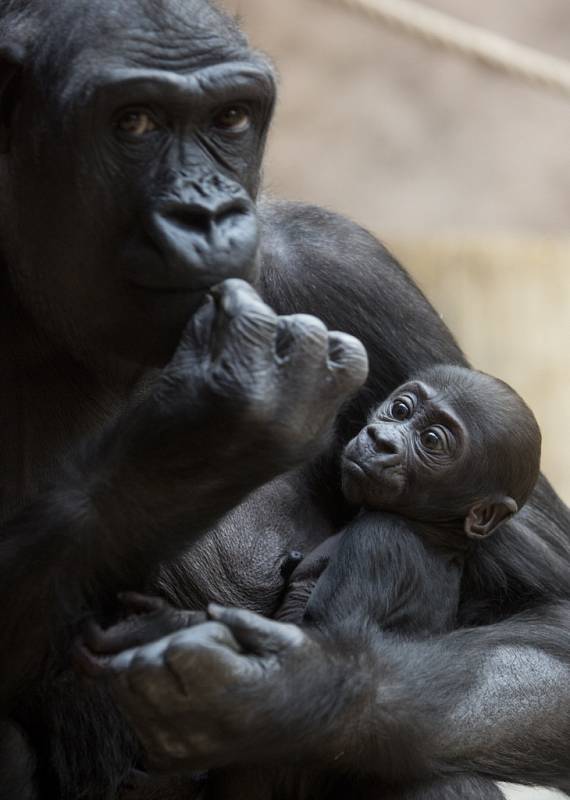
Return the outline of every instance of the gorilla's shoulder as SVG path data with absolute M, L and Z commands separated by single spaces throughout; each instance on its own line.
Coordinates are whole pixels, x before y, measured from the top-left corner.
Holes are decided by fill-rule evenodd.
M 402 266 L 372 234 L 346 217 L 313 205 L 264 199 L 259 204 L 261 232 L 259 290 L 268 303 L 280 314 L 303 312 L 317 315 L 331 328 L 351 333 L 361 339 L 367 347 L 373 372 L 378 359 L 384 375 L 390 363 L 394 366 L 392 388 L 420 367 L 438 361 L 445 363 L 463 363 L 463 355 L 438 314 Z
M 379 260 L 388 264 L 395 269 L 401 269 L 384 245 L 368 231 L 345 216 L 315 205 L 263 197 L 258 206 L 262 232 L 262 256 L 270 262 L 278 259 L 282 268 L 287 266 L 294 268 L 299 262 L 299 257 L 303 257 L 304 267 L 335 263 L 355 264 L 359 261 Z
M 291 292 L 298 301 L 299 295 L 307 294 L 316 301 L 334 297 L 336 301 L 354 302 L 353 308 L 358 308 L 370 292 L 402 298 L 418 292 L 408 274 L 380 241 L 369 232 L 348 218 L 324 208 L 314 205 L 263 198 L 258 205 L 261 225 L 261 289 L 275 301 L 275 289 L 279 298 L 284 298 Z

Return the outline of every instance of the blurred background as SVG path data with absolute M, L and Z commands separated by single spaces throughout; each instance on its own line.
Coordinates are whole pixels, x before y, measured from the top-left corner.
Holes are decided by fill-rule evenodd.
M 239 16 L 253 43 L 272 57 L 281 77 L 280 101 L 267 155 L 265 186 L 274 195 L 321 204 L 348 215 L 380 237 L 408 268 L 446 320 L 474 364 L 507 380 L 525 397 L 538 416 L 544 435 L 543 469 L 567 502 L 570 498 L 570 99 L 523 83 L 397 33 L 324 0 L 225 0 L 225 5 Z M 570 61 L 570 1 L 558 0 L 429 0 L 429 6 Z M 509 787 L 509 800 L 536 800 L 554 797 L 550 792 Z
M 537 413 L 544 435 L 543 468 L 566 501 L 570 501 L 570 183 L 570 99 L 536 88 L 393 31 L 325 0 L 225 0 L 226 7 L 239 15 L 254 45 L 271 55 L 280 75 L 280 99 L 269 145 L 264 185 L 274 195 L 321 204 L 350 216 L 380 237 L 409 269 L 451 327 L 474 365 L 508 380 L 525 398 Z M 562 0 L 431 0 L 424 4 L 570 61 L 570 1 Z

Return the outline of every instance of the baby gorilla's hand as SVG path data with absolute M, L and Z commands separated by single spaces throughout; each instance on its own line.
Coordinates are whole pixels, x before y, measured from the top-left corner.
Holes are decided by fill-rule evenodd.
M 298 564 L 290 576 L 283 601 L 274 617 L 280 621 L 301 624 L 305 618 L 305 614 L 309 600 L 321 576 L 336 553 L 339 545 L 342 534 L 337 534 L 325 540 Z
M 75 661 L 79 668 L 88 675 L 95 677 L 104 674 L 111 657 L 124 651 L 151 643 L 169 634 L 205 621 L 207 617 L 206 612 L 196 612 L 176 609 L 160 598 L 133 593 L 123 593 L 118 597 L 128 613 L 127 617 L 109 628 L 103 629 L 93 621 L 88 623 L 75 649 Z

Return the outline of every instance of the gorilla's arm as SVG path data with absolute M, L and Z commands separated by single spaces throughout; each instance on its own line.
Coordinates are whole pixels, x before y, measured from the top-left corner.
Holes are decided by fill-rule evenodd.
M 132 409 L 96 443 L 89 444 L 56 486 L 2 526 L 0 536 L 0 603 L 10 610 L 0 632 L 0 651 L 10 654 L 0 666 L 0 701 L 5 708 L 15 689 L 42 670 L 47 653 L 69 654 L 62 637 L 72 637 L 85 613 L 105 614 L 115 608 L 117 591 L 143 586 L 156 571 L 161 560 L 172 557 L 256 487 L 304 460 L 320 446 L 339 405 L 366 377 L 366 358 L 362 346 L 351 337 L 329 333 L 320 321 L 306 316 L 277 317 L 246 283 L 228 280 L 193 317 L 178 350 L 148 396 Z
M 437 776 L 472 773 L 500 780 L 550 785 L 569 791 L 570 762 L 567 745 L 570 729 L 570 603 L 562 602 L 520 614 L 502 623 L 459 631 L 421 641 L 407 641 L 384 635 L 366 622 L 359 630 L 326 638 L 306 633 L 296 626 L 267 620 L 250 612 L 211 607 L 211 621 L 110 658 L 105 669 L 119 701 L 143 743 L 152 765 L 159 769 L 202 768 L 236 765 L 287 764 L 373 776 L 388 782 L 428 780 Z

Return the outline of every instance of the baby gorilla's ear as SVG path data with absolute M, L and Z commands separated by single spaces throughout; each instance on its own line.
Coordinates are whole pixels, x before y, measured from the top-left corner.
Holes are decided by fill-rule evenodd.
M 500 497 L 486 500 L 471 507 L 464 521 L 464 529 L 466 534 L 470 537 L 476 539 L 480 539 L 488 537 L 501 523 L 517 512 L 518 508 L 517 504 L 513 498 L 509 497 Z

